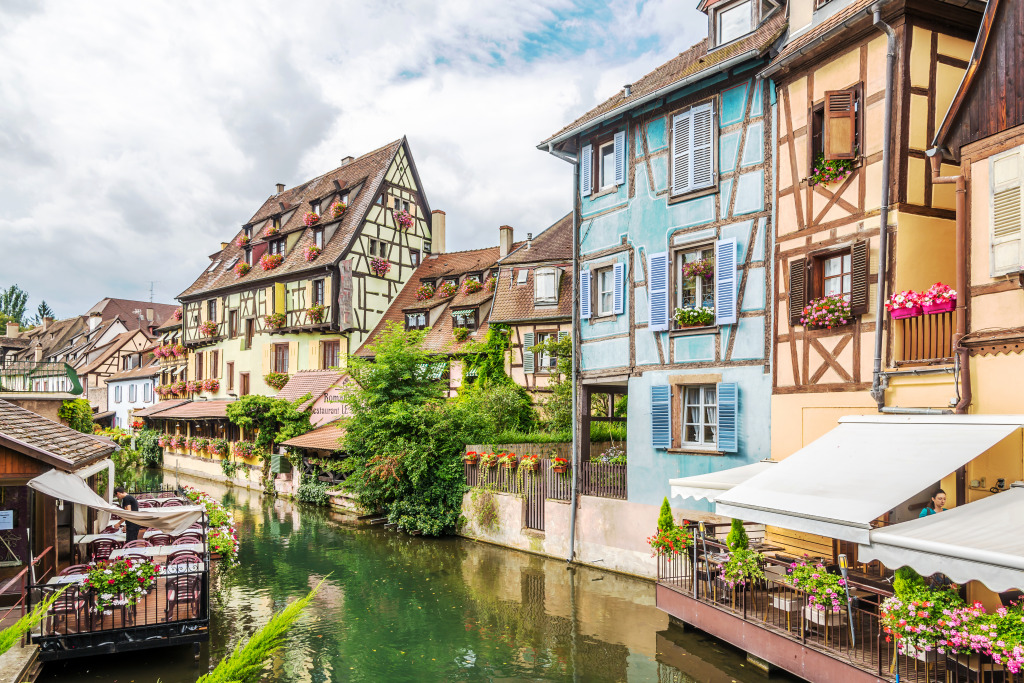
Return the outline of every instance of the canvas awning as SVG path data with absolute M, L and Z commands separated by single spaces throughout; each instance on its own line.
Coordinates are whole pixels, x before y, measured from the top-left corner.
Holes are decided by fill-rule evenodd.
M 715 510 L 721 515 L 857 543 L 868 543 L 872 522 L 897 506 L 930 487 L 1023 426 L 1024 416 L 940 415 L 878 416 L 841 417 L 839 426 L 786 459 L 718 497 Z
M 51 470 L 28 481 L 28 486 L 46 495 L 89 507 L 105 513 L 116 514 L 121 518 L 144 527 L 155 528 L 168 533 L 177 533 L 183 531 L 201 518 L 204 512 L 203 506 L 182 506 L 154 508 L 144 508 L 137 511 L 124 510 L 119 507 L 105 501 L 89 487 L 84 480 L 76 475 L 55 470 Z
M 704 499 L 714 503 L 719 496 L 776 464 L 774 461 L 762 461 L 752 464 L 730 468 L 711 473 L 669 480 L 672 497 L 691 498 L 698 500 Z
M 940 572 L 959 584 L 973 579 L 980 581 L 993 591 L 1001 592 L 1013 589 L 1024 589 L 1024 535 L 1009 532 L 1018 528 L 1024 516 L 1024 483 L 1018 481 L 1007 491 L 937 514 L 870 531 L 870 543 L 858 545 L 858 559 L 864 561 L 878 560 L 891 570 L 908 565 L 924 577 Z

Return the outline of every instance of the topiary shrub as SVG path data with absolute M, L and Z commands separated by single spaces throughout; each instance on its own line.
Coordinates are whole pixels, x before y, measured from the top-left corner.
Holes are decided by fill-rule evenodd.
M 749 538 L 744 528 L 742 520 L 733 518 L 731 524 L 731 528 L 727 538 L 726 542 L 730 550 L 745 549 L 749 547 Z
M 665 497 L 662 504 L 658 520 L 658 530 L 664 532 L 675 528 L 675 524 L 670 505 L 667 497 Z

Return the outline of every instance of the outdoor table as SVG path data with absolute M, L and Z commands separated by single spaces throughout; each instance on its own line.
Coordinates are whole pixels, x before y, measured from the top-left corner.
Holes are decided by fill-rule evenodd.
M 199 544 L 193 543 L 173 546 L 157 546 L 137 548 L 117 549 L 111 552 L 110 558 L 111 560 L 120 558 L 128 554 L 139 554 L 151 557 L 165 556 L 170 553 L 182 550 L 189 550 L 201 555 L 205 550 L 204 544 Z
M 89 544 L 96 540 L 105 538 L 124 543 L 127 535 L 123 532 L 116 533 L 76 535 L 74 542 L 78 547 L 79 557 L 83 558 L 87 558 L 88 548 Z M 185 534 L 195 534 L 205 538 L 206 534 L 206 529 L 199 530 L 195 529 L 188 529 L 175 533 L 170 533 L 171 536 L 176 537 Z M 156 529 L 148 528 L 139 536 L 144 540 L 149 537 L 157 534 L 166 533 Z
M 157 575 L 164 576 L 205 571 L 206 567 L 204 561 L 199 562 L 179 563 L 180 564 L 162 566 Z M 88 574 L 71 574 L 52 577 L 47 581 L 47 585 L 81 584 L 87 578 Z

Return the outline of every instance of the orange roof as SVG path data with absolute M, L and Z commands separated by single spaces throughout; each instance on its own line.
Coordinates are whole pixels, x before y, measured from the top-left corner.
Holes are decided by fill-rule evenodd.
M 341 372 L 333 370 L 309 370 L 297 372 L 290 377 L 288 381 L 275 397 L 292 402 L 310 393 L 310 398 L 298 407 L 298 411 L 305 410 L 321 397 L 333 386 L 339 383 L 346 375 Z
M 345 430 L 337 421 L 321 426 L 307 433 L 282 442 L 283 445 L 299 448 L 332 451 L 337 451 L 343 449 L 340 440 L 345 436 Z

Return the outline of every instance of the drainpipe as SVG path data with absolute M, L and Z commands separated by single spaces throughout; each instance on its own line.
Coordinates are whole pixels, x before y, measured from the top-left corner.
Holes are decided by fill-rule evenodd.
M 885 123 L 883 131 L 882 162 L 879 250 L 876 301 L 876 322 L 871 396 L 876 400 L 880 413 L 885 406 L 885 391 L 881 384 L 883 331 L 883 315 L 885 299 L 887 265 L 888 215 L 890 195 L 890 183 L 892 119 L 893 79 L 896 56 L 896 36 L 894 30 L 881 19 L 881 4 L 876 4 L 871 8 L 874 25 L 887 35 L 887 53 L 884 110 L 883 119 Z

